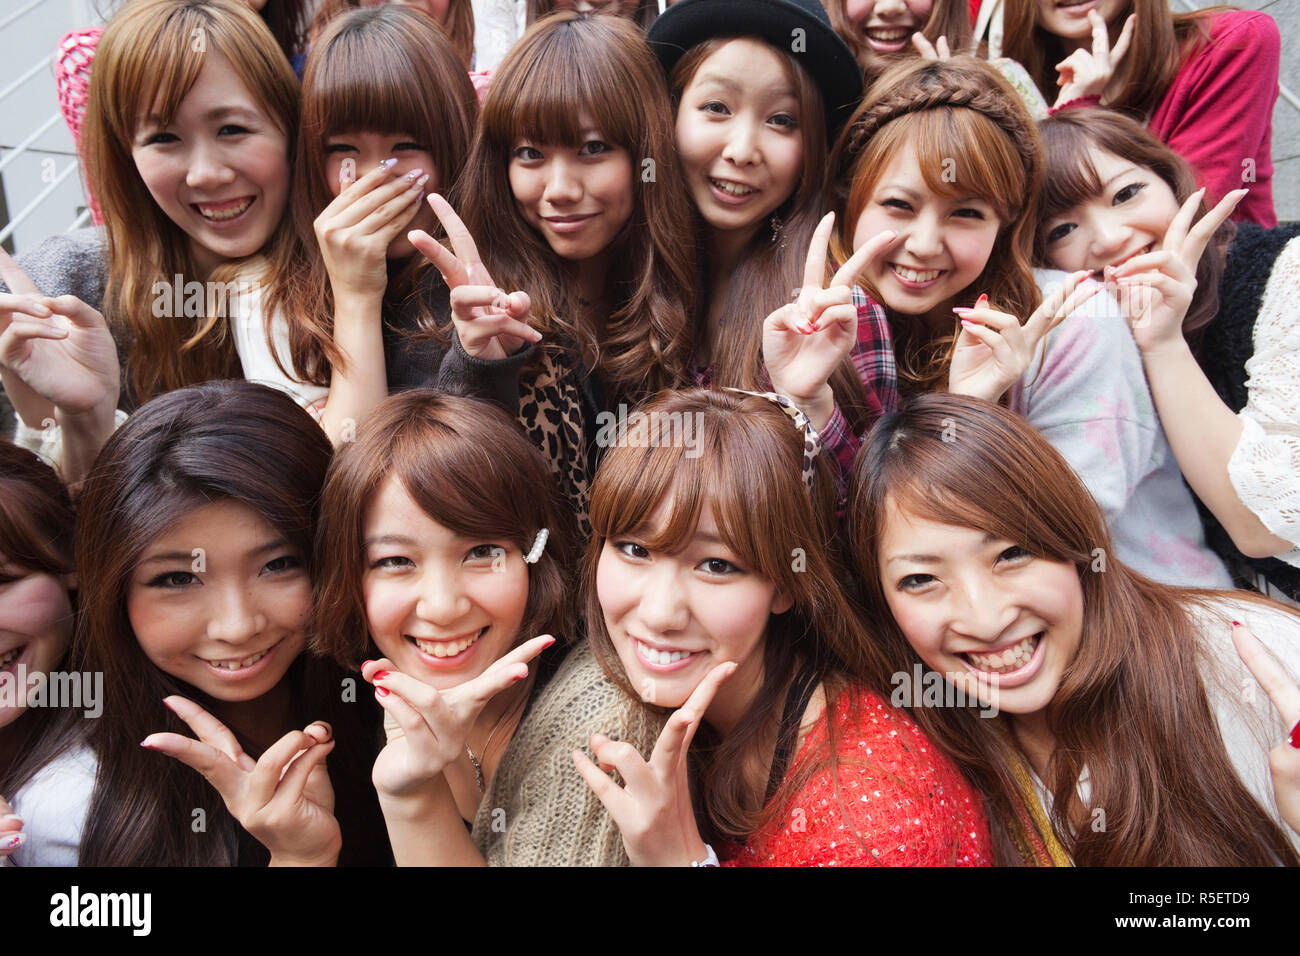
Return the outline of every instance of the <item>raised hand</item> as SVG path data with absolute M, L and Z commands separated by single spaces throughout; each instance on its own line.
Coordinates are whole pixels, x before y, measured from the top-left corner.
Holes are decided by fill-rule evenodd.
M 8 857 L 25 843 L 26 837 L 22 832 L 23 821 L 15 815 L 11 805 L 0 795 L 0 861 Z
M 350 297 L 382 296 L 387 286 L 387 251 L 389 246 L 409 225 L 419 210 L 429 172 L 415 169 L 398 178 L 392 172 L 393 160 L 388 160 L 353 182 L 351 168 L 345 164 L 341 173 L 342 190 L 314 221 L 314 229 L 336 301 Z
M 1120 62 L 1128 50 L 1136 22 L 1136 14 L 1128 17 L 1115 44 L 1111 47 L 1105 21 L 1096 10 L 1090 10 L 1087 16 L 1092 29 L 1092 46 L 1090 51 L 1082 48 L 1076 50 L 1057 65 L 1059 93 L 1055 106 L 1060 106 L 1074 99 L 1089 96 L 1102 96 Z
M 1234 622 L 1232 629 L 1233 641 L 1239 655 L 1264 690 L 1281 716 L 1284 725 L 1291 728 L 1289 740 L 1272 748 L 1269 755 L 1275 798 L 1282 817 L 1295 832 L 1300 833 L 1300 689 L 1273 656 L 1247 628 Z
M 120 390 L 120 372 L 116 346 L 102 314 L 74 296 L 68 295 L 53 299 L 43 297 L 0 295 L 0 310 L 11 310 L 11 319 L 0 337 L 0 366 L 13 373 L 29 388 L 66 415 L 83 415 L 104 410 L 110 423 Z
M 463 222 L 443 197 L 435 192 L 428 200 L 452 244 L 452 252 L 423 231 L 417 230 L 408 234 L 409 241 L 437 267 L 450 292 L 453 321 L 463 349 L 471 356 L 487 360 L 500 359 L 512 354 L 529 342 L 541 341 L 542 335 L 526 323 L 531 303 L 526 293 L 519 291 L 509 294 L 497 287 L 482 261 L 473 238 Z
M 952 55 L 946 36 L 938 37 L 936 43 L 931 44 L 921 31 L 917 30 L 911 36 L 912 44 L 922 59 L 929 61 L 938 61 L 950 59 Z
M 255 760 L 243 751 L 233 733 L 199 705 L 181 696 L 171 696 L 163 702 L 196 733 L 198 740 L 171 733 L 152 734 L 140 746 L 163 753 L 199 771 L 218 791 L 231 815 L 271 852 L 271 865 L 335 866 L 341 845 L 341 832 L 333 814 L 334 796 L 324 762 L 334 745 L 331 728 L 325 722 L 315 722 L 302 731 L 290 731 Z
M 811 239 L 803 284 L 795 301 L 772 312 L 764 322 L 762 346 L 765 366 L 774 391 L 790 398 L 808 417 L 814 428 L 823 428 L 832 416 L 834 402 L 829 383 L 832 372 L 851 350 L 857 337 L 857 311 L 852 302 L 852 287 L 859 273 L 896 239 L 896 233 L 886 230 L 864 243 L 836 273 L 824 289 L 829 243 L 836 215 L 828 213 L 819 224 Z
M 1232 191 L 1193 226 L 1193 221 L 1205 194 L 1203 188 L 1187 198 L 1172 221 L 1158 250 L 1134 257 L 1117 267 L 1106 267 L 1104 275 L 1116 283 L 1119 303 L 1130 324 L 1136 342 L 1143 353 L 1185 347 L 1182 331 L 1182 323 L 1197 287 L 1196 269 L 1204 250 L 1214 234 L 1248 192 L 1245 188 Z
M 443 692 L 398 671 L 389 659 L 365 662 L 362 677 L 376 686 L 376 698 L 384 710 L 388 742 L 374 764 L 372 779 L 381 796 L 401 798 L 416 793 L 464 753 L 467 740 L 476 719 L 492 698 L 529 675 L 528 663 L 556 641 L 552 636 L 543 635 L 526 642 L 496 661 L 480 676 Z
M 573 753 L 575 765 L 620 829 L 630 861 L 637 866 L 681 866 L 704 860 L 707 854 L 694 814 L 687 777 L 687 757 L 692 739 L 719 686 L 735 671 L 737 664 L 727 661 L 711 669 L 683 705 L 672 715 L 659 736 L 648 764 L 629 743 L 614 741 L 597 733 L 590 738 L 599 767 L 578 750 Z M 622 788 L 606 774 L 616 769 L 625 782 Z
M 1028 368 L 1043 337 L 1102 289 L 1096 282 L 1080 288 L 1080 283 L 1092 273 L 1086 270 L 1071 274 L 1039 307 L 1022 326 L 1017 317 L 989 308 L 987 295 L 981 295 L 973 308 L 954 307 L 962 326 L 950 366 L 949 391 L 996 401 Z

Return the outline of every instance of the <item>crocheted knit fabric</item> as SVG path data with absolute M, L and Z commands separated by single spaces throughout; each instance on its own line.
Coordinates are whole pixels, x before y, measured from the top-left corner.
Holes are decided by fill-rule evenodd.
M 578 749 L 594 759 L 589 746 L 589 735 L 598 732 L 633 745 L 648 760 L 665 719 L 649 711 L 609 681 L 585 642 L 574 648 L 531 704 L 489 784 L 474 821 L 472 837 L 491 866 L 629 866 L 619 828 L 575 768 L 571 754 Z
M 84 156 L 81 151 L 81 129 L 86 107 L 91 65 L 96 47 L 104 27 L 94 27 L 71 31 L 60 42 L 55 57 L 55 74 L 59 106 L 84 167 Z M 100 224 L 104 221 L 99 207 L 87 188 L 86 193 L 94 224 Z
M 992 866 L 993 857 L 982 800 L 953 764 L 937 750 L 906 714 L 864 690 L 843 693 L 835 704 L 833 718 L 837 723 L 838 792 L 830 766 L 818 771 L 769 824 L 752 834 L 744 846 L 728 844 L 717 851 L 726 866 L 837 866 L 860 865 L 924 866 Z M 828 745 L 828 719 L 825 713 L 806 739 L 790 772 L 795 774 L 802 763 L 822 758 Z

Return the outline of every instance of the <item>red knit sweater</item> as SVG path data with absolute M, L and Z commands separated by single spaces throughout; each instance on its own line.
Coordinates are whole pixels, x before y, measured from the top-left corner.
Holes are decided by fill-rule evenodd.
M 904 713 L 869 692 L 862 690 L 842 694 L 833 709 L 836 723 L 840 794 L 838 802 L 830 766 L 816 772 L 769 825 L 753 833 L 744 845 L 726 844 L 718 852 L 724 865 L 745 866 L 955 865 L 960 866 L 992 866 L 992 852 L 982 802 L 971 786 Z M 824 713 L 807 737 L 791 767 L 790 774 L 826 755 L 828 716 Z M 856 721 L 850 708 L 857 702 Z

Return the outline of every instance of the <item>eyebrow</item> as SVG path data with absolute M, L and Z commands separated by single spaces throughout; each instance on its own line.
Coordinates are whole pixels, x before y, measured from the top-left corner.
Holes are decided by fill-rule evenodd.
M 699 76 L 698 81 L 701 85 L 711 83 L 725 88 L 738 94 L 742 94 L 745 90 L 744 86 L 728 75 L 714 72 L 705 72 Z M 795 91 L 785 82 L 779 82 L 757 89 L 759 94 L 775 98 L 777 97 L 797 99 Z
M 1103 189 L 1108 186 L 1116 180 L 1128 175 L 1128 174 L 1139 171 L 1138 167 L 1134 166 L 1129 166 L 1107 180 L 1103 184 Z
M 414 546 L 416 543 L 414 539 L 406 535 L 394 534 L 384 534 L 365 539 L 364 543 L 364 547 L 368 548 L 373 546 L 393 544 L 408 546 Z
M 944 559 L 940 556 L 925 554 L 902 554 L 890 557 L 886 563 L 904 562 L 924 564 L 932 564 L 941 563 Z M 991 533 L 986 533 L 981 541 L 980 546 L 985 547 L 1000 539 L 995 535 Z
M 226 105 L 214 107 L 201 114 L 200 120 L 204 122 L 215 122 L 230 118 L 255 121 L 260 119 L 261 115 L 256 111 L 243 107 Z M 143 126 L 165 126 L 170 124 L 162 117 L 156 114 L 149 114 L 145 119 Z
M 196 558 L 192 551 L 174 551 L 155 554 L 145 558 L 139 562 L 140 566 L 151 564 L 166 564 L 178 562 L 187 563 L 191 562 Z M 281 537 L 275 540 L 259 546 L 249 551 L 250 555 L 260 555 L 288 548 L 288 542 Z

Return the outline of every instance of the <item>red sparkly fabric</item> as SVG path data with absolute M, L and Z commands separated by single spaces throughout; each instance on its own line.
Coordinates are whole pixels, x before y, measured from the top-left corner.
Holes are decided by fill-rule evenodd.
M 769 825 L 755 832 L 744 845 L 728 844 L 719 849 L 720 861 L 730 866 L 841 866 L 864 865 L 917 866 L 990 866 L 994 862 L 982 801 L 972 787 L 905 714 L 867 691 L 843 693 L 835 707 L 841 795 L 838 803 L 830 767 L 816 773 Z M 824 714 L 801 747 L 790 773 L 806 761 L 822 758 L 828 745 L 827 718 Z M 859 708 L 855 722 L 849 706 L 855 699 Z

